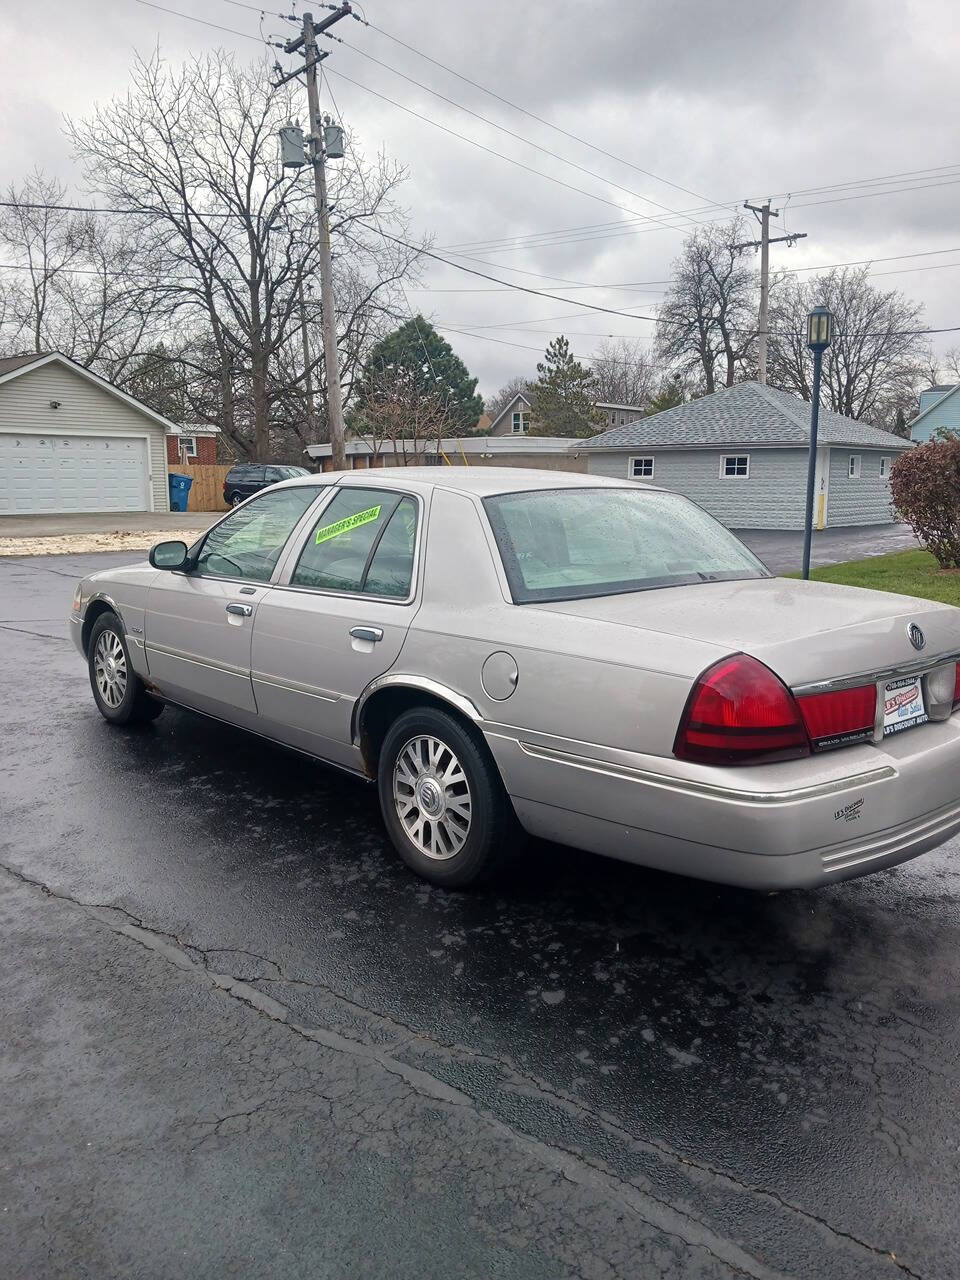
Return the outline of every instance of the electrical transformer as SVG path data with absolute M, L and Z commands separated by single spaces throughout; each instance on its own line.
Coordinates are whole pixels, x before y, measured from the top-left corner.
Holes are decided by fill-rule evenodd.
M 344 157 L 343 128 L 337 124 L 327 123 L 324 128 L 324 147 L 327 158 L 332 159 L 339 159 Z
M 284 168 L 298 168 L 303 166 L 307 163 L 303 130 L 298 126 L 290 124 L 279 130 L 282 164 Z

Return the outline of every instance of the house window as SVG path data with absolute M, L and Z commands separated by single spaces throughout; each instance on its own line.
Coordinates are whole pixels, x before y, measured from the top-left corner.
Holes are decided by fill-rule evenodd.
M 882 479 L 888 478 L 890 474 L 892 458 L 886 456 L 880 458 L 880 475 Z
M 625 425 L 626 423 L 626 418 L 624 414 L 620 414 L 620 425 Z
M 179 439 L 179 445 L 181 456 L 187 458 L 187 457 L 194 458 L 197 456 L 197 444 L 196 437 L 190 436 L 181 436 Z
M 654 474 L 654 457 L 635 457 L 630 459 L 629 477 L 637 479 L 648 478 L 652 478 Z
M 749 474 L 749 455 L 723 455 L 721 463 L 720 478 L 747 478 Z
M 848 465 L 848 477 L 852 479 L 860 478 L 861 472 L 861 455 L 850 455 Z
M 526 415 L 520 411 L 512 413 L 512 429 L 514 433 L 523 433 L 526 429 Z
M 611 424 L 615 426 L 617 418 L 616 411 L 611 412 L 610 418 L 611 420 Z

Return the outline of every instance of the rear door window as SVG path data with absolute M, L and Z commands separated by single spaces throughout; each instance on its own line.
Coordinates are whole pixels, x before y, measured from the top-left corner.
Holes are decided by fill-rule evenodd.
M 290 585 L 339 592 L 361 593 L 402 599 L 410 595 L 417 527 L 417 502 L 412 498 L 401 494 L 358 487 L 343 489 L 323 511 L 310 533 L 290 581 Z

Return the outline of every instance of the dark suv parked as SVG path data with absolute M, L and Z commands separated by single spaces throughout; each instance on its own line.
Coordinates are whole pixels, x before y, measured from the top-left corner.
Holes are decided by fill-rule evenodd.
M 223 498 L 229 506 L 236 506 L 255 493 L 277 482 L 298 476 L 310 474 L 307 469 L 299 466 L 288 465 L 238 464 L 231 468 L 224 479 L 223 488 Z

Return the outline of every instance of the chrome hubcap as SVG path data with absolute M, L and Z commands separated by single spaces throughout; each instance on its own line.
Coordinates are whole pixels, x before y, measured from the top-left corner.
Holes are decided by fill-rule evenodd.
M 94 670 L 97 688 L 103 703 L 111 709 L 118 707 L 124 696 L 127 685 L 127 666 L 122 644 L 116 633 L 106 629 L 98 638 L 94 654 Z
M 446 860 L 458 854 L 469 835 L 472 811 L 472 798 L 466 776 L 455 754 L 443 741 L 430 736 L 420 736 L 407 741 L 398 755 L 393 774 L 393 799 L 399 819 L 407 835 L 418 851 L 435 860 Z

